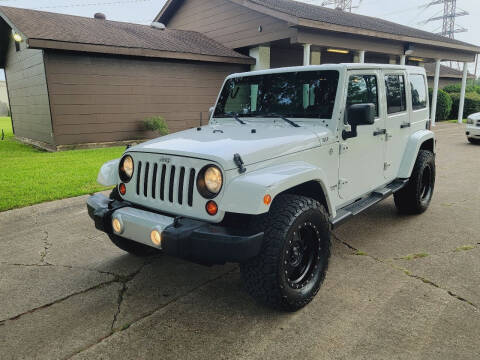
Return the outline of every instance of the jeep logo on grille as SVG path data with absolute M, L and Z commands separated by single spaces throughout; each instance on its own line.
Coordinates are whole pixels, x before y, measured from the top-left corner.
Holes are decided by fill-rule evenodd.
M 163 157 L 159 159 L 160 164 L 161 163 L 164 163 L 169 164 L 171 161 L 171 159 L 166 157 Z

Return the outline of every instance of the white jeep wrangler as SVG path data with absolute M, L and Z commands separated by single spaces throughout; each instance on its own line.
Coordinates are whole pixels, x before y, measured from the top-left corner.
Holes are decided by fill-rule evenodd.
M 88 210 L 97 228 L 107 233 L 115 245 L 135 255 L 145 256 L 159 251 L 207 265 L 238 261 L 249 294 L 271 307 L 294 311 L 308 304 L 318 291 L 325 276 L 330 256 L 331 229 L 348 219 L 393 194 L 397 208 L 401 213 L 418 214 L 426 210 L 432 198 L 435 180 L 435 139 L 430 127 L 426 77 L 424 69 L 419 67 L 367 64 L 340 64 L 289 68 L 234 74 L 226 79 L 208 125 L 176 133 L 129 148 L 121 159 L 109 162 L 102 167 L 98 180 L 103 185 L 117 185 L 109 199 L 102 195 L 94 195 L 88 199 Z

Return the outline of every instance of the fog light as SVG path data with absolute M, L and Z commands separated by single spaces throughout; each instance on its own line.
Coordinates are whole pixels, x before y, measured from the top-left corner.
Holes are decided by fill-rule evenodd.
M 119 191 L 121 195 L 125 195 L 126 193 L 126 185 L 123 183 L 122 182 L 119 186 Z
M 122 230 L 122 225 L 119 219 L 115 218 L 112 221 L 112 227 L 115 233 L 121 233 L 123 229 Z
M 213 201 L 208 201 L 206 205 L 206 210 L 208 214 L 212 216 L 216 215 L 218 211 L 218 207 L 216 203 Z
M 153 244 L 159 247 L 161 247 L 162 240 L 162 236 L 160 232 L 157 230 L 153 230 L 150 235 L 151 240 Z

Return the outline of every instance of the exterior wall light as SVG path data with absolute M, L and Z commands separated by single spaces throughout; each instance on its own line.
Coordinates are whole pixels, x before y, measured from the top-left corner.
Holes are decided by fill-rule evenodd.
M 414 61 L 420 62 L 424 62 L 425 60 L 423 58 L 413 57 L 409 57 L 409 60 Z
M 332 48 L 328 48 L 327 51 L 328 52 L 334 53 L 347 54 L 349 53 L 349 50 L 337 49 Z
M 23 41 L 23 40 L 22 36 L 18 33 L 14 33 L 13 35 L 13 39 L 17 42 L 19 43 Z

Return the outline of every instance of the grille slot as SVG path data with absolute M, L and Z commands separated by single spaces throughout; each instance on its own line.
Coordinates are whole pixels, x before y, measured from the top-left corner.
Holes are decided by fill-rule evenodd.
M 138 163 L 137 178 L 136 187 L 136 191 L 137 195 L 140 195 L 140 183 L 141 177 L 142 163 L 140 160 Z
M 178 202 L 181 206 L 183 202 L 184 181 L 185 177 L 185 167 L 181 167 L 180 172 L 178 188 Z
M 191 208 L 193 205 L 193 194 L 195 179 L 195 169 L 191 169 L 190 172 L 189 180 L 188 193 L 188 204 Z
M 151 187 L 152 191 L 152 198 L 155 199 L 156 197 L 157 179 L 158 168 L 158 164 L 156 163 L 155 162 L 152 177 Z
M 136 160 L 136 173 L 132 182 L 133 189 L 132 194 L 136 193 L 136 199 L 140 200 L 146 200 L 150 206 L 157 206 L 162 208 L 162 203 L 170 208 L 170 206 L 192 208 L 194 205 L 197 169 L 191 167 L 189 163 L 181 162 L 181 160 L 177 163 L 159 163 L 153 158 L 151 159 Z M 134 199 L 126 199 L 131 201 Z
M 145 197 L 147 197 L 148 193 L 148 179 L 150 164 L 151 163 L 147 162 L 145 167 L 144 182 L 143 192 Z
M 169 200 L 172 204 L 173 203 L 174 195 L 174 191 L 175 173 L 175 166 L 171 166 L 170 171 L 169 190 Z

